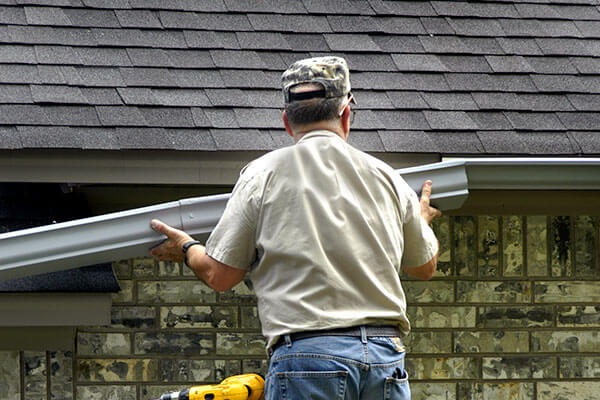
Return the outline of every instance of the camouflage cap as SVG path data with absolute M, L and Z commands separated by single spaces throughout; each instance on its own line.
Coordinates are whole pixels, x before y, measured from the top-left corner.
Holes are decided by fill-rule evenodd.
M 351 89 L 349 77 L 349 69 L 344 58 L 332 56 L 318 57 L 300 60 L 292 64 L 282 75 L 282 87 L 285 103 L 289 103 L 296 100 L 319 97 L 327 98 L 343 96 L 347 95 Z M 323 86 L 323 90 L 315 91 L 303 94 L 296 96 L 289 91 L 295 86 L 304 83 L 316 83 Z

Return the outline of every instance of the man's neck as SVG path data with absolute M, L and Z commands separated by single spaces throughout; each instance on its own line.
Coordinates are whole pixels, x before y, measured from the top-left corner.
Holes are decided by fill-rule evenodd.
M 327 122 L 317 122 L 319 123 L 308 124 L 294 129 L 294 133 L 293 137 L 296 143 L 306 134 L 313 131 L 320 130 L 325 130 L 330 131 L 340 136 L 343 140 L 347 140 L 347 136 L 344 132 L 341 126 Z

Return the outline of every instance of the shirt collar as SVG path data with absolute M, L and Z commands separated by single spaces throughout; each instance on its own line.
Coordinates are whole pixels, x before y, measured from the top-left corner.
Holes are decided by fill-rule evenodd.
M 300 143 L 307 139 L 315 137 L 336 137 L 340 139 L 342 138 L 339 135 L 334 132 L 326 130 L 315 130 L 309 132 L 305 134 L 299 139 L 297 143 Z

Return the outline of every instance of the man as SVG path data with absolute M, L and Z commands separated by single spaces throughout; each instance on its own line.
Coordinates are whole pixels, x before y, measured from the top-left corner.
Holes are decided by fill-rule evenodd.
M 410 395 L 404 364 L 405 349 L 400 339 L 411 329 L 406 314 L 406 301 L 399 277 L 400 269 L 415 278 L 430 279 L 436 269 L 438 248 L 437 240 L 428 225 L 440 212 L 429 205 L 431 181 L 424 184 L 420 203 L 416 195 L 391 167 L 347 144 L 350 127 L 350 104 L 352 100 L 348 68 L 344 59 L 337 57 L 319 57 L 296 62 L 281 75 L 285 105 L 282 122 L 297 144 L 264 155 L 244 168 L 221 219 L 204 247 L 187 235 L 156 220 L 152 221 L 153 228 L 167 236 L 168 240 L 150 253 L 159 260 L 185 260 L 198 277 L 218 291 L 227 290 L 242 280 L 248 271 L 255 290 L 263 332 L 266 337 L 270 363 L 266 386 L 266 399 L 409 399 Z

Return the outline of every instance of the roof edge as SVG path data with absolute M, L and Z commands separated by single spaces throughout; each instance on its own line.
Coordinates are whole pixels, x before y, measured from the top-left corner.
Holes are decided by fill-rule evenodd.
M 197 237 L 208 235 L 217 223 L 225 207 L 229 194 L 223 194 L 182 200 L 74 221 L 0 234 L 0 253 L 4 255 L 6 261 L 0 268 L 0 279 L 8 279 L 73 268 L 79 266 L 147 255 L 149 248 L 161 242 L 162 236 L 151 229 L 149 223 L 152 218 L 158 218 Z M 426 165 L 397 170 L 413 189 L 419 194 L 423 182 L 428 179 L 433 180 L 432 204 L 444 211 L 461 208 L 472 189 L 522 190 L 543 189 L 550 187 L 556 190 L 600 190 L 600 159 L 458 159 Z

